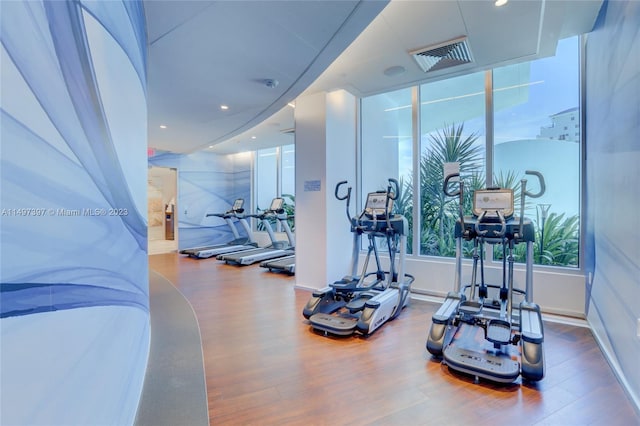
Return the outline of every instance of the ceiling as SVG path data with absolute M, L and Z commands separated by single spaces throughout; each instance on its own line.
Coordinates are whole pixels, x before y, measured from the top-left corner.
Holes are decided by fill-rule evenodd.
M 559 39 L 587 32 L 592 29 L 602 3 L 594 0 L 510 0 L 505 6 L 495 7 L 493 0 L 462 0 L 322 1 L 164 1 L 146 0 L 145 7 L 149 44 L 148 75 L 149 146 L 158 150 L 187 153 L 203 150 L 225 154 L 293 143 L 294 109 L 287 105 L 301 95 L 343 89 L 357 96 L 364 96 L 522 61 L 553 55 Z M 473 62 L 425 73 L 409 52 L 455 39 L 466 35 Z M 404 73 L 384 75 L 390 67 L 402 67 Z M 275 86 L 267 80 L 278 80 Z

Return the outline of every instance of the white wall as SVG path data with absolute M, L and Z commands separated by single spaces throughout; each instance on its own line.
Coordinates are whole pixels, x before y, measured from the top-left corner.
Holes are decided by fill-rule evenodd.
M 559 315 L 581 320 L 585 320 L 585 295 L 584 276 L 580 272 L 562 268 L 537 268 L 534 274 L 533 301 L 540 305 L 543 312 L 548 314 Z M 415 280 L 412 285 L 413 297 L 434 300 L 444 299 L 448 292 L 453 291 L 455 272 L 455 259 L 418 256 L 408 256 L 406 262 L 406 272 L 414 276 Z M 485 262 L 485 282 L 489 284 L 500 285 L 502 281 L 502 268 L 501 264 Z M 516 264 L 514 268 L 514 288 L 525 289 L 525 276 L 524 265 Z M 462 285 L 469 285 L 471 278 L 472 260 L 463 260 L 463 268 Z M 383 267 L 388 268 L 388 256 L 382 253 L 381 258 Z M 369 264 L 369 271 L 375 271 L 375 264 Z M 360 257 L 361 262 L 365 260 L 364 252 Z M 477 281 L 481 280 L 478 274 Z
M 327 94 L 321 93 L 301 97 L 296 100 L 295 118 L 296 134 L 296 286 L 313 289 L 319 289 L 349 273 L 349 262 L 351 250 L 351 236 L 345 212 L 345 204 L 334 197 L 335 185 L 342 180 L 348 180 L 350 186 L 355 187 L 356 99 L 344 90 Z M 352 195 L 355 201 L 355 189 Z

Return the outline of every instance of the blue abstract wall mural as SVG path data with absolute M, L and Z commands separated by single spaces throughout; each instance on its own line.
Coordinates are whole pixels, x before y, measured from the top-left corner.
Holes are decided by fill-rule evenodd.
M 640 410 L 640 340 L 637 336 L 640 319 L 640 229 L 638 219 L 638 185 L 640 178 L 640 83 L 640 1 L 606 1 L 603 6 L 594 31 L 588 35 L 586 58 L 587 98 L 587 143 L 586 147 L 587 195 L 587 271 L 591 278 L 589 283 L 588 320 L 601 345 L 635 402 Z
M 0 417 L 1 424 L 133 424 L 142 387 L 149 349 L 149 321 L 146 212 L 146 32 L 141 1 L 30 1 L 1 2 L 1 137 L 0 160 L 1 186 L 0 247 L 1 270 L 0 283 L 1 396 Z
M 221 155 L 205 152 L 199 152 L 187 155 L 164 152 L 149 158 L 149 165 L 176 168 L 178 172 L 178 194 L 177 211 L 179 248 L 183 249 L 221 243 L 231 240 L 233 236 L 228 226 L 219 218 L 205 216 L 209 213 L 219 213 L 228 210 L 236 198 L 244 198 L 246 212 L 252 212 L 250 193 L 251 189 L 251 156 L 247 154 Z M 242 235 L 247 235 L 239 225 L 238 232 Z

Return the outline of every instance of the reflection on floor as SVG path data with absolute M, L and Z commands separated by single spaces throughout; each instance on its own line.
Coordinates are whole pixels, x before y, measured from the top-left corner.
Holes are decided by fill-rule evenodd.
M 148 254 L 150 255 L 168 253 L 177 251 L 178 247 L 178 243 L 177 240 L 148 240 Z

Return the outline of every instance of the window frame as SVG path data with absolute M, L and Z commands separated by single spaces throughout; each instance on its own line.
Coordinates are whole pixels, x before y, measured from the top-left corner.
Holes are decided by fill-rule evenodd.
M 578 50 L 578 98 L 577 103 L 580 110 L 578 124 L 580 133 L 579 140 L 579 193 L 578 212 L 579 218 L 578 239 L 578 265 L 572 266 L 534 264 L 534 271 L 560 272 L 571 275 L 584 275 L 585 237 L 585 198 L 586 178 L 585 167 L 586 163 L 585 152 L 586 129 L 585 124 L 585 101 L 586 97 L 585 70 L 586 66 L 585 55 L 586 36 L 577 36 Z M 412 254 L 407 254 L 407 259 L 423 261 L 455 262 L 455 258 L 442 256 L 424 255 L 420 254 L 421 223 L 423 219 L 420 214 L 420 154 L 421 126 L 420 85 L 426 82 L 418 82 L 410 86 L 412 90 L 412 134 L 413 160 L 412 164 L 413 198 Z M 494 155 L 494 124 L 493 69 L 485 70 L 485 127 L 486 131 L 485 140 L 485 161 L 486 185 L 492 185 L 494 169 L 493 159 Z M 359 205 L 362 192 L 362 152 L 365 148 L 361 136 L 363 132 L 362 102 L 364 98 L 359 98 L 357 113 L 358 120 L 357 161 L 357 199 Z M 502 262 L 493 258 L 493 253 L 490 246 L 487 246 L 484 260 L 490 265 L 495 266 Z
M 295 161 L 295 143 L 292 144 L 280 145 L 279 146 L 256 150 L 252 163 L 252 192 L 251 197 L 253 201 L 253 205 L 258 206 L 259 193 L 260 185 L 258 184 L 259 172 L 258 160 L 260 156 L 260 151 L 270 150 L 274 149 L 275 160 L 276 190 L 274 197 L 283 197 L 283 166 L 284 168 L 283 156 L 285 148 L 292 147 Z M 284 232 L 281 224 L 279 221 L 275 223 L 274 232 Z M 259 225 L 258 221 L 253 220 L 252 228 L 254 231 L 258 230 Z M 294 183 L 293 187 L 295 188 L 295 172 L 294 175 Z M 263 209 L 268 207 L 268 205 L 262 207 Z M 294 196 L 296 194 L 290 194 Z

